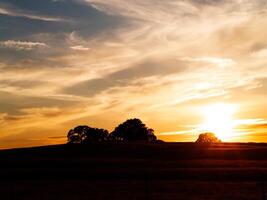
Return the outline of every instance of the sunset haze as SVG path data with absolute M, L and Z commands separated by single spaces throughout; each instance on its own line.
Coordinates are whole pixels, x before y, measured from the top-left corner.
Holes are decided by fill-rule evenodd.
M 22 0 L 0 0 L 0 148 L 9 148 L 66 143 L 66 135 L 68 130 L 78 125 L 85 125 L 102 128 L 112 131 L 117 125 L 130 118 L 139 118 L 149 127 L 153 128 L 157 137 L 165 141 L 182 142 L 194 142 L 201 132 L 212 131 L 225 142 L 267 142 L 267 1 L 263 0 L 104 0 Z

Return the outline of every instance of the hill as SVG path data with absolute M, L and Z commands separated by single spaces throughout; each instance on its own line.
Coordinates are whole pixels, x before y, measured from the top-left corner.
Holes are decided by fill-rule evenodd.
M 73 199 L 158 199 L 228 199 L 265 199 L 265 182 L 267 178 L 267 144 L 259 144 L 226 143 L 210 145 L 198 145 L 194 143 L 183 143 L 141 144 L 134 143 L 126 144 L 102 143 L 104 144 L 78 145 L 63 145 L 18 149 L 4 150 L 0 151 L 0 195 L 1 199 L 62 199 L 66 200 Z

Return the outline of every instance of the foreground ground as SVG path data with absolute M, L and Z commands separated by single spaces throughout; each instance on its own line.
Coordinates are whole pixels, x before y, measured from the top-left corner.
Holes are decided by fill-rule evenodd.
M 66 200 L 91 199 L 95 200 L 100 199 L 130 200 L 135 199 L 152 199 L 159 200 L 163 199 L 232 200 L 242 199 L 247 200 L 265 200 L 265 192 L 267 195 L 267 186 L 265 187 L 265 180 L 267 185 L 267 144 L 225 144 L 206 146 L 201 146 L 191 143 L 166 143 L 164 144 L 92 144 L 88 146 L 74 145 L 64 145 L 44 147 L 21 149 L 0 151 L 0 199 L 47 200 L 59 199 Z

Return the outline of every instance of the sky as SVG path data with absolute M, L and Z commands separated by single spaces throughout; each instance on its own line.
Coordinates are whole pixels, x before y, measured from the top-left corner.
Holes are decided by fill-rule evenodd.
M 10 148 L 65 143 L 68 130 L 78 125 L 85 125 L 104 128 L 111 131 L 119 124 L 129 118 L 139 118 L 149 127 L 153 128 L 158 138 L 167 141 L 195 141 L 205 124 L 213 123 L 219 128 L 224 126 L 226 122 L 233 124 L 225 138 L 228 141 L 253 142 L 267 142 L 267 28 L 267 1 L 260 0 L 118 0 L 0 0 L 0 148 Z

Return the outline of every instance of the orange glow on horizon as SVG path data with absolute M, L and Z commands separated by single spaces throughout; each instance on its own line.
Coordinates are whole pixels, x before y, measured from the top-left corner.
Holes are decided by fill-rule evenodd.
M 219 139 L 223 140 L 227 140 L 234 136 L 235 134 L 234 127 L 235 129 L 236 123 L 234 118 L 234 114 L 235 114 L 237 110 L 237 106 L 232 104 L 220 103 L 216 104 L 210 105 L 204 107 L 202 110 L 203 115 L 204 119 L 203 123 L 199 125 L 199 131 L 206 131 L 215 133 Z

